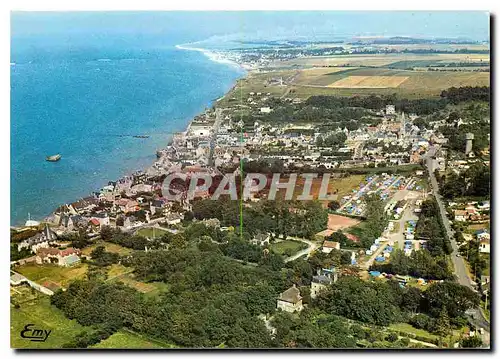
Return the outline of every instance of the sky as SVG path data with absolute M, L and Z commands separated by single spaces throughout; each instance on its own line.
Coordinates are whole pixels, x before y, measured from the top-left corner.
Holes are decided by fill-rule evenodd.
M 166 39 L 182 39 L 187 42 L 204 40 L 213 36 L 222 38 L 239 36 L 246 39 L 296 39 L 323 40 L 339 37 L 364 36 L 398 36 L 466 38 L 479 41 L 489 41 L 489 14 L 485 12 L 458 11 L 448 12 L 439 11 L 429 12 L 392 11 L 348 12 L 343 11 L 260 12 L 256 11 L 238 12 L 201 12 L 45 12 L 41 13 L 29 12 L 12 12 L 11 19 L 12 37 L 24 37 L 37 34 L 44 34 L 62 36 L 72 41 L 87 36 L 97 36 L 123 34 L 140 37 L 162 35 Z

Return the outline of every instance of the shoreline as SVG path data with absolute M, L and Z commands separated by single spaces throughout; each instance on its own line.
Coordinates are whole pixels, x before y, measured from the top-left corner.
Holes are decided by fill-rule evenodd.
M 195 51 L 200 52 L 205 56 L 212 61 L 217 63 L 229 65 L 237 68 L 244 71 L 248 71 L 244 66 L 237 62 L 225 57 L 219 52 L 202 48 L 194 47 L 190 47 L 185 44 L 179 44 L 174 47 L 179 50 L 191 51 Z
M 176 49 L 188 51 L 195 51 L 200 52 L 210 60 L 227 66 L 236 67 L 242 72 L 242 76 L 239 77 L 223 95 L 215 99 L 209 101 L 212 108 L 219 102 L 225 98 L 235 87 L 238 81 L 248 76 L 249 70 L 237 62 L 230 60 L 212 51 L 200 48 L 191 48 L 180 45 L 175 45 Z M 106 180 L 109 181 L 118 181 L 118 180 L 129 176 L 136 172 L 145 172 L 154 165 L 154 161 L 153 163 L 144 168 L 140 168 L 124 174 L 120 177 L 114 180 Z M 49 217 L 53 215 L 58 207 L 53 210 L 47 215 L 39 219 L 37 218 L 32 218 L 30 219 L 41 223 L 39 224 L 46 222 Z M 188 130 L 194 120 L 200 113 L 197 113 L 189 119 L 183 130 L 179 130 L 180 132 Z M 13 224 L 9 225 L 11 229 L 21 229 L 26 227 L 25 223 Z M 155 152 L 150 155 L 154 156 L 159 151 L 163 150 L 167 146 L 171 144 L 172 138 L 166 142 L 165 147 L 157 148 Z M 87 194 L 88 197 L 90 195 L 96 191 L 91 189 Z M 59 206 L 73 202 L 69 201 L 61 204 Z M 75 202 L 80 199 L 74 199 Z

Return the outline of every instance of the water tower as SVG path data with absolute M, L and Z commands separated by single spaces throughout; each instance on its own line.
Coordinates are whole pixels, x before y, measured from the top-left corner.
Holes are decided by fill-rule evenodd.
M 466 133 L 466 141 L 465 154 L 468 155 L 471 153 L 472 149 L 472 142 L 474 138 L 474 134 L 472 133 Z

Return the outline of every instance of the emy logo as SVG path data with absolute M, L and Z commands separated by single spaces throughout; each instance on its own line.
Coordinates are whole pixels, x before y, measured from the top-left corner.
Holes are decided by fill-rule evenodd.
M 51 330 L 40 329 L 32 328 L 36 325 L 34 324 L 27 324 L 24 328 L 20 333 L 21 338 L 29 339 L 30 341 L 39 342 L 45 342 L 49 336 L 51 332 Z

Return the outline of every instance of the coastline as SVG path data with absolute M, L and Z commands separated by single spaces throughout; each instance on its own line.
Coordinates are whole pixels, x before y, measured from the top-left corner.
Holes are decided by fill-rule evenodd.
M 210 106 L 213 108 L 216 104 L 227 96 L 235 87 L 238 81 L 248 76 L 249 69 L 242 65 L 223 56 L 222 54 L 201 48 L 192 48 L 181 45 L 176 45 L 175 48 L 179 50 L 192 51 L 200 52 L 211 61 L 235 68 L 237 68 L 243 73 L 232 84 L 230 88 L 222 96 L 210 100 Z M 138 168 L 132 171 L 128 171 L 118 178 L 114 179 L 109 179 L 106 181 L 115 181 L 125 177 L 129 176 L 133 173 L 142 171 L 145 172 L 154 165 L 150 164 L 146 167 Z M 53 215 L 58 207 L 56 207 L 48 214 L 42 217 L 34 217 L 30 219 L 42 223 L 46 222 L 49 217 Z M 201 113 L 197 113 L 189 119 L 184 127 L 184 131 L 188 130 L 195 118 Z M 25 227 L 25 224 L 20 222 L 19 224 L 15 223 L 9 227 L 17 229 Z M 167 146 L 171 144 L 172 138 L 170 138 L 164 145 L 165 147 L 156 148 L 156 152 L 163 150 Z M 91 195 L 95 190 L 90 189 L 87 195 Z M 69 202 L 58 204 L 61 205 L 72 203 L 71 199 Z M 76 197 L 74 201 L 79 200 Z M 154 151 L 151 155 L 155 155 Z

